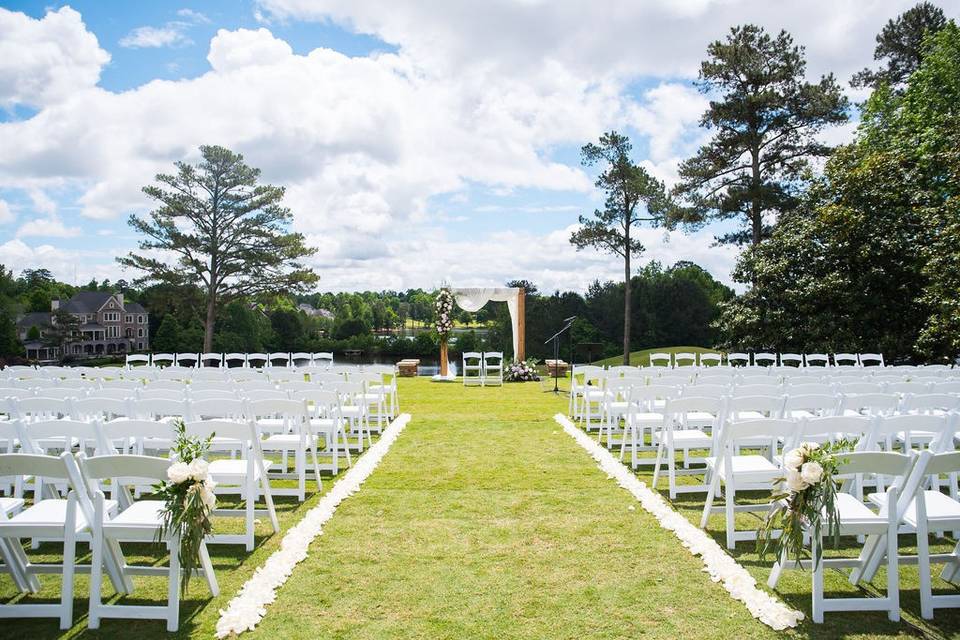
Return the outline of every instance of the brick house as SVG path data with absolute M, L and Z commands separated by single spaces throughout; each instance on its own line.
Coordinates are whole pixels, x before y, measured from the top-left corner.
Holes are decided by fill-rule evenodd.
M 54 311 L 63 310 L 77 318 L 80 338 L 62 346 L 64 356 L 87 357 L 149 350 L 149 318 L 147 312 L 140 303 L 125 301 L 123 294 L 92 291 L 79 291 L 67 301 L 52 300 L 50 313 L 28 313 L 17 322 L 19 336 L 27 351 L 27 357 L 37 359 L 54 359 L 60 356 L 60 349 L 36 340 L 28 340 L 30 328 L 36 326 L 42 335 L 52 327 Z

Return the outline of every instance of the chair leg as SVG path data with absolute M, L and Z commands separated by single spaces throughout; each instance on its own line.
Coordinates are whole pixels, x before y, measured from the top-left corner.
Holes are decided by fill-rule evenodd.
M 675 462 L 676 455 L 675 451 L 672 447 L 668 447 L 666 451 L 667 456 L 669 497 L 672 500 L 676 498 L 676 473 Z
M 100 625 L 100 610 L 101 604 L 103 548 L 103 536 L 101 527 L 94 527 L 91 545 L 92 556 L 90 574 L 88 624 L 88 629 L 98 629 Z
M 68 515 L 65 531 L 63 554 L 63 564 L 62 573 L 60 630 L 69 629 L 72 625 L 74 580 L 76 547 L 74 519 Z M 69 511 L 71 506 L 75 511 L 75 503 L 67 506 Z
M 824 594 L 823 589 L 823 578 L 824 564 L 822 559 L 813 571 L 812 578 L 812 598 L 813 620 L 816 623 L 822 623 L 824 614 L 823 607 Z M 814 536 L 811 541 L 811 555 L 815 558 L 817 553 L 817 549 L 821 542 Z
M 887 540 L 888 544 L 887 549 L 888 564 L 887 569 L 887 583 L 888 619 L 894 622 L 900 621 L 899 585 L 898 535 L 897 537 L 898 522 L 895 521 L 888 529 Z
M 220 591 L 218 583 L 208 551 L 205 541 L 201 543 L 199 555 L 201 565 L 212 597 L 217 597 Z
M 700 528 L 706 529 L 717 486 L 719 482 L 719 474 L 713 474 L 713 477 L 709 487 L 700 523 Z
M 167 632 L 174 632 L 178 630 L 179 622 L 180 578 L 179 541 L 179 536 L 173 536 L 168 543 L 169 555 L 168 588 L 167 623 Z
M 254 531 L 255 525 L 255 496 L 256 492 L 253 485 L 253 477 L 248 477 L 245 482 L 245 489 L 243 497 L 245 502 L 245 515 L 246 537 L 245 547 L 246 551 L 253 551 L 255 543 Z
M 771 589 L 775 589 L 788 558 L 787 554 L 783 553 L 773 566 L 766 585 Z
M 726 526 L 726 540 L 727 548 L 731 550 L 735 550 L 736 541 L 735 532 L 735 511 L 734 507 L 735 497 L 735 490 L 731 483 L 728 483 L 725 488 L 725 494 L 724 498 Z M 732 478 L 727 479 L 732 481 Z M 719 474 L 715 474 L 717 477 Z
M 922 618 L 927 619 L 933 619 L 932 581 L 931 576 L 931 565 L 929 555 L 929 541 L 925 530 L 917 530 L 917 544 L 918 566 L 920 581 L 921 611 Z
M 651 487 L 656 490 L 659 478 L 665 443 L 661 437 L 661 441 L 658 446 L 653 477 Z
M 261 477 L 261 482 L 263 495 L 269 514 L 274 533 L 280 533 L 280 528 L 273 501 L 269 482 L 265 472 Z

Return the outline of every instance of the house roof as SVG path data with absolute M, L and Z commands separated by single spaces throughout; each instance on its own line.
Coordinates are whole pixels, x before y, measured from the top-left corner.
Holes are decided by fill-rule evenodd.
M 79 291 L 67 301 L 61 305 L 61 308 L 70 313 L 85 313 L 83 314 L 96 313 L 103 306 L 112 295 L 108 292 L 90 291 Z
M 51 312 L 32 312 L 26 314 L 16 322 L 17 326 L 21 328 L 28 328 L 32 326 L 51 326 Z
M 143 314 L 147 313 L 143 306 L 136 302 L 125 302 L 124 308 L 127 313 Z

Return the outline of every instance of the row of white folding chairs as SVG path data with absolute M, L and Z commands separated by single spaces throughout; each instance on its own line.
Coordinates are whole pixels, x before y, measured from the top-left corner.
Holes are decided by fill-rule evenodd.
M 128 503 L 122 510 L 116 501 L 106 498 L 98 483 L 112 478 L 151 483 L 166 480 L 170 460 L 140 456 L 105 455 L 92 458 L 64 452 L 59 456 L 17 453 L 0 454 L 0 477 L 44 478 L 49 484 L 63 484 L 69 489 L 65 500 L 58 494 L 46 498 L 35 492 L 33 503 L 28 505 L 20 498 L 4 498 L 0 512 L 0 554 L 17 589 L 26 594 L 40 591 L 39 574 L 58 573 L 62 575 L 59 602 L 38 604 L 18 602 L 0 605 L 0 616 L 10 618 L 42 617 L 59 619 L 60 629 L 68 629 L 73 625 L 74 575 L 79 571 L 90 571 L 88 627 L 98 629 L 101 618 L 165 619 L 168 632 L 178 631 L 181 573 L 178 537 L 174 534 L 163 539 L 169 559 L 168 568 L 127 565 L 120 542 L 155 542 L 163 532 L 162 501 L 143 501 Z M 101 577 L 105 571 L 116 591 L 126 595 L 135 593 L 131 575 L 166 575 L 168 582 L 166 606 L 103 604 Z M 62 541 L 62 562 L 57 565 L 36 564 L 27 557 L 20 543 L 26 538 Z M 205 542 L 201 542 L 199 576 L 205 579 L 212 596 L 218 596 L 219 588 Z M 76 545 L 78 541 L 90 542 L 93 562 L 85 567 L 77 564 Z
M 737 491 L 769 491 L 773 483 L 784 476 L 783 456 L 773 455 L 782 441 L 782 453 L 802 442 L 831 440 L 840 437 L 859 438 L 854 451 L 843 456 L 838 473 L 850 479 L 837 499 L 840 533 L 865 542 L 857 558 L 823 557 L 812 574 L 813 621 L 822 623 L 824 611 L 885 610 L 891 620 L 899 619 L 899 564 L 904 561 L 919 564 L 922 617 L 933 618 L 935 608 L 960 606 L 960 595 L 934 595 L 931 588 L 931 563 L 945 563 L 944 579 L 952 580 L 960 569 L 959 547 L 947 554 L 930 555 L 927 535 L 932 531 L 960 528 L 960 503 L 957 499 L 955 478 L 960 470 L 960 454 L 952 449 L 956 416 L 908 415 L 882 418 L 841 417 L 789 420 L 772 418 L 741 421 L 726 425 L 716 455 L 707 459 L 708 495 L 701 518 L 701 527 L 707 527 L 710 512 L 724 511 L 727 545 L 732 550 L 737 540 L 755 540 L 757 531 L 736 531 L 734 513 L 746 511 L 767 512 L 769 504 L 736 504 Z M 854 585 L 870 580 L 885 559 L 887 567 L 887 589 L 883 598 L 824 598 L 823 569 L 851 567 L 850 582 Z M 934 434 L 929 449 L 905 449 L 902 453 L 878 450 L 877 444 L 894 434 L 912 431 Z M 917 556 L 899 556 L 898 534 L 914 532 L 917 536 Z M 783 570 L 797 567 L 793 560 L 777 558 L 767 585 L 774 589 Z M 851 488 L 870 475 L 877 490 L 869 495 L 865 504 Z M 823 541 L 807 526 L 805 538 L 811 545 L 811 556 L 816 557 Z M 939 490 L 942 475 L 952 476 L 950 496 Z M 759 441 L 765 443 L 770 454 L 745 453 L 744 449 L 756 449 Z M 725 505 L 714 508 L 712 500 L 722 492 Z M 829 537 L 828 531 L 820 531 L 821 537 Z M 809 568 L 812 563 L 806 560 L 801 565 Z
M 503 384 L 503 352 L 463 352 L 462 357 L 462 377 L 464 386 L 498 386 Z
M 334 356 L 332 352 L 298 352 L 240 353 L 193 352 L 183 353 L 130 354 L 126 356 L 126 364 L 127 368 L 146 366 L 164 367 L 173 365 L 200 368 L 225 368 L 248 367 L 258 368 L 281 367 L 318 366 L 328 368 L 333 365 Z

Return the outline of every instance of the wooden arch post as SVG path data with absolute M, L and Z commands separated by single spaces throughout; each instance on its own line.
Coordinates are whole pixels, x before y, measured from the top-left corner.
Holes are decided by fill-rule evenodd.
M 525 288 L 520 288 L 518 292 L 517 309 L 518 319 L 517 354 L 515 354 L 516 360 L 521 362 L 525 360 Z

